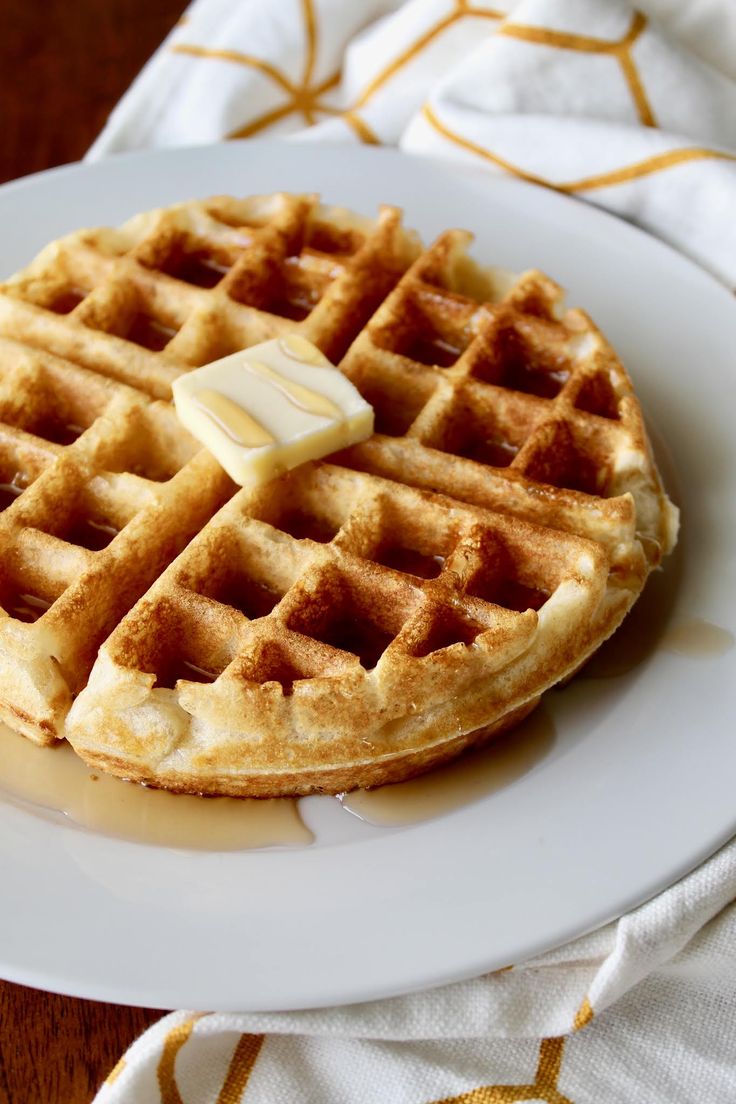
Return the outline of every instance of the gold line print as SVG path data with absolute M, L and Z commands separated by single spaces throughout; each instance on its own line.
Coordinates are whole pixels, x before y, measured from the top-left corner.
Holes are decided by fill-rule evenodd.
M 573 1104 L 557 1088 L 565 1041 L 564 1037 L 555 1037 L 541 1040 L 537 1068 L 534 1083 L 517 1085 L 507 1084 L 485 1085 L 453 1097 L 448 1097 L 432 1102 L 432 1104 L 512 1104 L 527 1100 L 543 1101 L 547 1104 Z
M 290 96 L 290 102 L 263 114 L 226 135 L 227 139 L 246 138 L 296 112 L 300 112 L 309 126 L 315 122 L 315 113 L 318 109 L 317 98 L 338 83 L 340 78 L 339 71 L 314 88 L 310 87 L 318 48 L 318 29 L 313 0 L 302 0 L 306 44 L 302 85 L 297 86 L 273 64 L 267 60 L 233 50 L 212 48 L 191 44 L 174 44 L 171 51 L 193 57 L 206 58 L 242 65 L 256 70 L 267 76 L 282 88 Z
M 458 16 L 469 15 L 496 20 L 502 20 L 506 18 L 506 13 L 499 10 L 480 7 L 474 7 L 473 5 L 462 0 L 457 0 Z
M 290 95 L 297 91 L 294 85 L 271 63 L 263 59 L 236 51 L 227 49 L 218 49 L 189 44 L 174 44 L 171 48 L 172 52 L 199 58 L 224 61 L 255 69 L 269 77 Z
M 310 88 L 316 57 L 317 41 L 316 16 L 312 0 L 302 0 L 307 47 L 302 82 L 302 89 Z
M 340 114 L 345 123 L 353 130 L 363 143 L 367 144 L 380 145 L 380 140 L 370 126 L 355 111 L 349 110 Z
M 279 121 L 292 113 L 294 109 L 293 103 L 289 103 L 279 107 L 260 116 L 248 123 L 226 135 L 226 139 L 244 139 L 250 137 L 269 126 Z
M 240 1104 L 244 1092 L 264 1041 L 264 1035 L 242 1034 L 231 1059 L 225 1080 L 217 1098 L 216 1104 Z
M 506 22 L 499 28 L 498 33 L 508 37 L 516 38 L 527 42 L 583 52 L 600 53 L 614 53 L 628 38 L 612 42 L 607 40 L 568 32 L 557 31 L 546 28 L 511 22 Z M 631 32 L 631 26 L 627 32 L 627 37 Z
M 645 126 L 656 127 L 657 123 L 647 97 L 641 76 L 635 64 L 629 49 L 627 45 L 617 56 L 637 109 L 640 121 Z M 645 17 L 638 11 L 635 16 L 640 16 L 645 23 Z
M 495 9 L 490 9 L 481 7 L 477 8 L 472 5 L 468 0 L 455 0 L 456 6 L 459 15 L 464 15 L 468 14 L 483 17 L 501 20 L 506 17 L 506 13 Z
M 354 109 L 362 108 L 372 96 L 397 72 L 401 69 L 442 32 L 457 21 L 461 14 L 460 9 L 449 13 L 446 17 L 430 27 L 401 53 L 394 58 L 388 65 L 367 84 L 355 102 Z
M 165 1038 L 162 1052 L 157 1069 L 157 1075 L 161 1104 L 183 1104 L 176 1081 L 175 1072 L 175 1062 L 178 1052 L 185 1044 L 189 1038 L 196 1023 L 205 1013 L 198 1013 L 170 1029 Z
M 314 109 L 317 113 L 339 118 L 348 125 L 365 144 L 381 145 L 381 141 L 366 121 L 353 110 L 347 110 L 327 104 L 317 104 Z
M 640 122 L 645 126 L 656 127 L 656 121 L 645 91 L 642 81 L 630 52 L 631 48 L 647 26 L 647 18 L 639 11 L 635 11 L 630 26 L 622 39 L 614 42 L 587 36 L 510 22 L 505 22 L 496 33 L 530 43 L 562 49 L 613 56 L 618 60 L 636 107 Z
M 234 50 L 210 48 L 193 44 L 175 44 L 170 48 L 174 52 L 194 57 L 225 61 L 256 69 L 278 84 L 291 97 L 288 103 L 264 113 L 227 134 L 226 139 L 242 139 L 254 135 L 293 113 L 301 113 L 308 125 L 312 125 L 320 113 L 343 115 L 348 126 L 366 143 L 380 144 L 380 140 L 372 129 L 356 112 L 387 82 L 435 38 L 455 22 L 467 16 L 502 21 L 506 13 L 495 9 L 472 5 L 468 0 L 455 0 L 454 9 L 431 26 L 369 82 L 353 105 L 343 110 L 319 103 L 319 97 L 337 85 L 341 76 L 340 70 L 317 87 L 310 87 L 318 49 L 318 28 L 313 0 L 302 0 L 306 44 L 303 81 L 301 86 L 296 86 L 273 64 L 260 58 Z
M 587 995 L 580 1006 L 575 1015 L 573 1023 L 573 1031 L 578 1032 L 594 1019 L 594 1012 Z
M 127 1063 L 126 1062 L 125 1056 L 122 1056 L 115 1065 L 105 1079 L 104 1084 L 107 1085 L 112 1085 L 118 1078 L 125 1068 Z
M 736 155 L 721 151 L 700 147 L 683 148 L 667 151 L 617 169 L 575 181 L 556 184 L 543 177 L 526 171 L 452 130 L 441 121 L 429 105 L 425 103 L 421 114 L 437 132 L 455 144 L 494 164 L 520 179 L 567 194 L 598 189 L 628 182 L 677 165 L 697 160 L 722 160 L 736 162 Z
M 325 92 L 335 87 L 339 82 L 342 73 L 338 71 L 310 92 L 303 93 L 299 91 L 295 92 L 291 101 L 254 119 L 226 135 L 227 140 L 246 138 L 251 136 L 296 111 L 301 111 L 304 115 L 308 112 L 328 112 L 332 114 L 332 110 L 318 103 L 317 98 Z M 341 113 L 335 108 L 335 113 Z
M 697 160 L 721 160 L 736 162 L 736 155 L 721 151 L 700 147 L 691 147 L 670 150 L 624 167 L 594 176 L 556 186 L 560 190 L 568 193 L 593 190 L 631 181 L 677 165 Z
M 306 88 L 297 90 L 292 106 L 293 110 L 302 112 L 306 120 L 310 125 L 315 121 L 313 113 L 319 109 L 318 98 L 324 93 L 332 89 L 339 83 L 342 71 L 338 70 L 313 89 Z
M 303 81 L 300 87 L 296 85 L 272 63 L 256 56 L 229 49 L 213 48 L 192 44 L 177 43 L 171 47 L 172 52 L 198 58 L 222 61 L 254 69 L 271 79 L 289 95 L 290 102 L 263 114 L 227 135 L 228 139 L 249 137 L 294 112 L 301 112 L 308 125 L 315 123 L 316 98 L 336 85 L 341 77 L 339 71 L 314 88 L 310 88 L 317 51 L 317 25 L 313 0 L 302 0 L 306 44 Z
M 398 55 L 378 74 L 367 84 L 354 103 L 352 110 L 362 108 L 378 90 L 440 34 L 460 19 L 468 15 L 502 20 L 505 14 L 493 9 L 473 8 L 456 1 L 455 9 L 427 29 Z
M 429 104 L 425 104 L 422 109 L 422 115 L 432 127 L 436 131 L 451 142 L 493 163 L 513 175 L 528 182 L 547 187 L 553 188 L 556 187 L 544 178 L 528 172 L 519 168 L 503 158 L 490 152 L 480 145 L 458 134 L 442 123 Z

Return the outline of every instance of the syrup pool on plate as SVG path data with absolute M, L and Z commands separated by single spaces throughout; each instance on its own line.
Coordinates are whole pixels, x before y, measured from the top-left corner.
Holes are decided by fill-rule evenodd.
M 207 798 L 175 794 L 120 780 L 92 769 L 80 759 L 69 745 L 64 743 L 54 747 L 39 747 L 0 724 L 0 788 L 13 797 L 65 815 L 78 825 L 100 833 L 155 845 L 208 850 L 237 850 L 280 845 L 307 845 L 314 839 L 300 818 L 296 801 L 288 799 L 238 799 L 223 797 Z
M 39 747 L 0 724 L 0 789 L 13 798 L 56 813 L 87 829 L 111 836 L 154 845 L 215 851 L 280 846 L 306 846 L 315 838 L 301 819 L 298 799 L 243 799 L 178 795 L 113 778 L 88 767 L 65 742 L 55 747 Z M 487 745 L 412 781 L 344 795 L 341 808 L 365 821 L 382 826 L 406 825 L 432 819 L 479 799 L 515 781 L 542 759 L 554 742 L 554 725 L 543 705 L 518 727 Z
M 446 765 L 410 781 L 383 786 L 370 790 L 358 790 L 341 796 L 342 807 L 361 819 L 380 825 L 405 825 L 420 822 L 445 814 L 486 796 L 508 785 L 526 773 L 549 752 L 555 740 L 554 722 L 543 704 L 517 727 L 506 734 L 494 738 L 486 747 L 468 753 Z

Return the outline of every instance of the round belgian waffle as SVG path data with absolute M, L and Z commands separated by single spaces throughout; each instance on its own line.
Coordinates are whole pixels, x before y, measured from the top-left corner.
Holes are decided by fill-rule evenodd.
M 177 790 L 266 796 L 342 790 L 406 778 L 519 721 L 547 688 L 575 671 L 620 622 L 676 536 L 676 513 L 662 490 L 631 381 L 604 339 L 584 313 L 563 308 L 561 290 L 542 273 L 511 274 L 479 268 L 467 255 L 469 233 L 449 230 L 426 250 L 400 226 L 399 212 L 386 207 L 374 222 L 302 197 L 279 195 L 239 201 L 219 198 L 142 215 L 119 229 L 81 232 L 54 244 L 0 292 L 0 525 L 0 716 L 36 741 L 66 737 L 87 761 L 117 774 Z M 180 426 L 168 401 L 171 383 L 181 372 L 283 332 L 299 332 L 320 346 L 376 408 L 376 433 L 369 441 L 249 491 L 239 490 Z

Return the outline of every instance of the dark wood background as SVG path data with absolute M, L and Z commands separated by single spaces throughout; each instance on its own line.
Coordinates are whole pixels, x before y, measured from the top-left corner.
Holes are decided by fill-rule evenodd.
M 180 17 L 186 5 L 180 0 L 46 0 L 42 4 L 26 0 L 0 0 L 0 182 L 81 158 L 105 122 L 110 111 L 145 62 Z
M 81 158 L 128 85 L 184 11 L 183 0 L 45 0 L 0 0 L 0 182 Z M 61 997 L 0 981 L 0 1104 L 87 1104 L 129 1043 L 162 1013 L 144 1009 L 133 1009 Z

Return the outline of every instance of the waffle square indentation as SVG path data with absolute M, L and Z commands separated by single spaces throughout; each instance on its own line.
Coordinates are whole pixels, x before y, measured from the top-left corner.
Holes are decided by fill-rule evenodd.
M 53 296 L 44 306 L 51 312 L 61 315 L 65 315 L 69 314 L 82 303 L 89 293 L 88 290 L 76 285 L 69 285 L 69 286 L 57 289 Z
M 259 493 L 258 500 L 249 505 L 247 514 L 300 541 L 307 540 L 323 544 L 330 543 L 347 520 L 353 505 L 354 484 L 349 480 L 332 479 L 327 475 L 306 466 L 283 478 L 278 497 L 263 490 Z
M 132 516 L 128 506 L 116 506 L 113 502 L 103 503 L 89 491 L 80 489 L 75 493 L 71 491 L 61 507 L 41 518 L 34 519 L 33 527 L 76 546 L 94 552 L 104 550 L 125 526 Z
M 364 668 L 369 671 L 376 665 L 402 627 L 409 613 L 400 602 L 388 600 L 389 594 L 384 594 L 380 603 L 369 581 L 355 584 L 340 574 L 336 573 L 323 579 L 319 588 L 295 606 L 287 620 L 289 629 L 341 651 L 357 656 Z
M 375 432 L 389 436 L 404 436 L 431 397 L 436 385 L 433 374 L 419 370 L 399 371 L 377 364 L 367 367 L 363 373 L 357 368 L 351 372 L 352 381 L 369 404 L 373 407 L 375 415 Z
M 458 302 L 453 298 L 435 292 L 422 295 L 416 293 L 399 304 L 397 312 L 388 326 L 373 326 L 371 336 L 378 346 L 407 358 L 417 363 L 441 369 L 451 368 L 471 342 L 474 335 L 469 328 L 469 317 L 464 310 L 458 310 Z
M 468 646 L 473 644 L 479 634 L 488 627 L 447 609 L 443 609 L 434 618 L 429 631 L 412 649 L 412 653 L 416 658 L 421 658 L 458 643 Z
M 0 421 L 17 427 L 32 435 L 45 441 L 64 446 L 71 444 L 88 429 L 104 410 L 108 398 L 92 383 L 86 389 L 61 378 L 50 378 L 43 375 L 34 376 L 28 378 L 13 396 L 0 403 Z
M 19 564 L 15 564 L 7 557 L 0 565 L 0 606 L 11 618 L 26 623 L 35 623 L 50 609 L 66 588 L 66 584 L 43 576 L 43 572 L 38 570 L 28 571 Z
M 121 336 L 133 343 L 154 352 L 161 352 L 176 335 L 178 329 L 167 324 L 159 318 L 146 312 L 140 311 L 133 316 L 127 329 Z
M 221 257 L 217 256 L 213 251 L 202 248 L 188 251 L 182 250 L 171 255 L 161 270 L 167 274 L 181 281 L 193 286 L 209 290 L 217 286 L 230 269 L 230 264 Z
M 516 457 L 531 428 L 531 416 L 527 422 L 519 412 L 506 413 L 491 401 L 483 401 L 465 394 L 448 412 L 426 443 L 437 449 L 493 467 L 508 467 Z
M 304 320 L 318 303 L 332 280 L 329 272 L 309 265 L 303 256 L 295 254 L 286 257 L 279 262 L 268 262 L 266 270 L 258 273 L 252 272 L 245 266 L 236 273 L 228 289 L 229 296 L 237 302 L 254 307 L 296 322 Z
M 11 455 L 0 455 L 0 512 L 10 507 L 20 496 L 32 482 L 32 478 L 17 458 Z
M 585 443 L 574 434 L 565 422 L 555 422 L 541 428 L 540 439 L 525 462 L 522 473 L 528 478 L 545 484 L 596 496 L 607 497 L 610 460 L 605 452 L 598 456 L 594 455 L 594 442 Z
M 507 326 L 501 325 L 475 357 L 472 367 L 472 375 L 478 379 L 496 386 L 546 399 L 554 399 L 570 377 L 570 361 L 561 349 L 559 353 L 548 346 L 537 346 L 531 336 L 524 333 L 515 325 Z
M 99 453 L 99 463 L 107 472 L 126 472 L 156 483 L 168 482 L 200 449 L 200 443 L 184 431 L 172 408 L 157 404 L 151 407 L 141 407 L 130 412 L 122 439 L 106 439 Z
M 255 572 L 247 570 L 244 566 L 236 564 L 228 564 L 224 572 L 214 572 L 194 587 L 198 593 L 237 610 L 251 621 L 269 615 L 286 593 L 288 586 L 274 577 L 257 577 Z
M 199 610 L 192 606 L 192 599 L 184 595 L 148 603 L 139 613 L 137 621 L 121 634 L 116 643 L 115 659 L 125 667 L 155 675 L 155 686 L 173 690 L 180 680 L 192 682 L 213 682 L 233 659 L 238 643 L 232 633 L 230 624 L 199 616 Z
M 619 420 L 618 402 L 613 386 L 607 377 L 599 373 L 587 378 L 582 385 L 575 400 L 575 408 L 610 420 Z
M 356 253 L 365 240 L 365 236 L 355 229 L 339 227 L 326 222 L 315 220 L 308 225 L 305 240 L 305 247 L 323 254 L 347 257 Z

